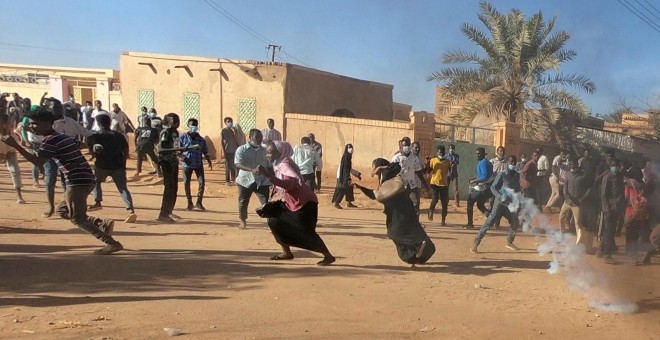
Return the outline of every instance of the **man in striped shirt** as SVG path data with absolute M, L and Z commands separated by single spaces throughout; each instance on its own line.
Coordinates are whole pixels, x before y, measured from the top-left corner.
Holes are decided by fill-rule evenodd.
M 87 197 L 93 189 L 95 184 L 95 178 L 87 161 L 82 154 L 77 142 L 73 138 L 53 131 L 53 123 L 56 119 L 55 115 L 43 107 L 27 115 L 29 122 L 27 127 L 33 134 L 45 136 L 36 156 L 22 148 L 16 140 L 10 136 L 3 136 L 2 141 L 8 145 L 13 147 L 26 159 L 39 167 L 50 159 L 54 159 L 65 178 L 66 185 L 65 202 L 59 203 L 58 212 L 62 218 L 70 219 L 73 224 L 86 231 L 107 245 L 95 251 L 96 255 L 108 255 L 122 250 L 123 246 L 111 236 L 114 226 L 114 221 L 109 219 L 101 219 L 87 215 Z

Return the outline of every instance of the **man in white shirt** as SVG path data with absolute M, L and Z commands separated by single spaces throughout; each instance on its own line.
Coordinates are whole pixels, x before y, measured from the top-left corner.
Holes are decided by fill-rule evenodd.
M 315 189 L 315 171 L 314 166 L 322 167 L 322 161 L 320 155 L 314 149 L 311 144 L 311 139 L 306 136 L 301 138 L 301 144 L 295 146 L 292 159 L 299 168 L 306 184 L 314 191 Z
M 96 107 L 92 112 L 91 117 L 94 121 L 91 130 L 94 131 L 100 131 L 100 128 L 97 123 L 96 118 L 99 115 L 104 114 L 108 115 L 111 117 L 113 116 L 107 111 L 102 108 L 102 103 L 100 100 L 96 100 L 95 103 L 95 107 Z
M 552 173 L 549 179 L 552 192 L 550 197 L 547 202 L 544 212 L 548 213 L 552 212 L 552 208 L 560 204 L 561 202 L 561 194 L 563 190 L 564 181 L 566 172 L 568 169 L 567 159 L 568 153 L 566 150 L 561 150 L 559 155 L 554 158 L 552 164 Z
M 135 127 L 131 121 L 127 114 L 122 111 L 118 104 L 113 103 L 112 121 L 111 126 L 111 130 L 121 133 L 128 141 L 128 138 L 126 128 L 129 127 L 134 133 Z
M 280 132 L 278 130 L 274 129 L 274 119 L 270 118 L 268 119 L 267 120 L 267 128 L 262 130 L 263 139 L 263 143 L 266 144 L 272 141 L 282 141 L 282 136 Z
M 537 162 L 537 178 L 538 186 L 537 184 L 538 191 L 539 190 L 537 194 L 539 198 L 538 201 L 538 207 L 540 210 L 549 197 L 550 187 L 549 181 L 548 177 L 550 173 L 550 163 L 546 155 L 543 154 L 543 148 L 538 147 L 536 151 L 540 156 Z
M 420 198 L 417 191 L 418 183 L 417 179 L 419 179 L 422 184 L 424 184 L 428 192 L 430 192 L 430 188 L 423 176 L 423 165 L 419 157 L 415 156 L 411 151 L 411 144 L 409 139 L 403 139 L 401 142 L 401 147 L 402 151 L 394 156 L 391 161 L 393 163 L 399 163 L 401 167 L 401 171 L 400 174 L 409 193 L 410 198 L 415 208 L 416 213 L 419 218 L 419 212 Z

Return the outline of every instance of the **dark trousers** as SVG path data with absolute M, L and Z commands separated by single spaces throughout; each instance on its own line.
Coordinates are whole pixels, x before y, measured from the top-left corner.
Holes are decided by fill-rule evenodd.
M 142 165 L 143 161 L 146 157 L 144 156 L 148 156 L 154 164 L 158 164 L 158 160 L 157 157 L 153 148 L 144 148 L 146 149 L 141 149 L 137 150 L 137 164 L 136 169 L 138 174 L 140 173 L 142 169 Z
M 258 188 L 256 183 L 252 183 L 249 187 L 245 187 L 239 184 L 238 187 L 239 194 L 238 198 L 239 214 L 239 218 L 243 221 L 247 220 L 247 211 L 250 199 L 254 192 L 262 205 L 268 202 L 269 192 L 269 186 L 264 185 L 259 187 Z
M 610 256 L 614 253 L 615 247 L 615 235 L 620 214 L 610 211 L 603 211 L 603 227 L 601 239 L 601 244 L 600 249 L 603 256 Z
M 236 170 L 234 162 L 235 154 L 233 153 L 225 153 L 225 179 L 226 183 L 230 182 L 235 181 L 236 175 Z
M 522 190 L 523 196 L 530 199 L 533 199 L 534 203 L 534 205 L 538 207 L 539 205 L 539 196 L 537 191 L 535 187 L 531 186 L 529 188 Z
M 435 212 L 435 208 L 439 199 L 440 199 L 442 208 L 442 220 L 446 220 L 448 206 L 449 194 L 449 186 L 441 186 L 431 185 L 432 193 L 432 199 L 430 205 L 430 210 L 432 214 Z
M 193 172 L 194 172 L 196 176 L 198 181 L 197 204 L 202 204 L 203 197 L 205 189 L 205 175 L 203 166 L 199 168 L 192 168 L 183 166 L 183 178 L 185 194 L 189 205 L 193 204 L 192 203 L 192 199 L 191 190 L 190 186 Z
M 315 186 L 317 190 L 320 190 L 321 188 L 321 182 L 322 180 L 321 171 L 315 171 L 316 179 L 316 184 Z
M 304 174 L 303 177 L 304 180 L 306 185 L 309 186 L 312 191 L 314 191 L 316 186 L 315 183 L 315 173 L 310 173 L 312 174 Z
M 67 186 L 64 196 L 65 200 L 58 205 L 58 213 L 61 218 L 70 220 L 75 225 L 91 234 L 98 239 L 107 244 L 113 245 L 119 243 L 99 228 L 104 224 L 103 220 L 99 218 L 87 215 L 87 199 L 94 187 L 93 185 L 85 185 L 83 186 Z
M 473 226 L 473 222 L 474 204 L 476 203 L 478 208 L 484 215 L 488 215 L 489 213 L 488 209 L 486 209 L 485 204 L 489 197 L 487 190 L 482 191 L 472 190 L 468 196 L 467 205 L 467 225 Z
M 179 167 L 178 162 L 169 162 L 162 160 L 159 164 L 163 177 L 164 188 L 160 212 L 159 216 L 164 217 L 168 216 L 173 213 L 177 198 L 178 186 L 178 177 Z
M 58 167 L 55 161 L 50 158 L 44 165 L 44 179 L 48 202 L 50 207 L 54 207 L 55 187 L 56 182 L 59 176 L 61 181 L 62 187 L 66 191 L 66 185 L 64 180 L 58 170 Z
M 335 189 L 332 199 L 332 203 L 336 204 L 340 204 L 344 198 L 345 197 L 347 202 L 352 202 L 355 200 L 354 197 L 354 192 L 352 187 L 351 186 L 345 187 L 341 186 L 338 181 L 338 183 Z

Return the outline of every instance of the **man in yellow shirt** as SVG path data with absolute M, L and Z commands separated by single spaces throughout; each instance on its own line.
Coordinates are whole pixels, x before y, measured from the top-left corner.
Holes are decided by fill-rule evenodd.
M 446 226 L 445 219 L 446 221 L 448 202 L 448 180 L 451 163 L 446 157 L 444 144 L 437 147 L 437 152 L 436 157 L 433 157 L 430 161 L 431 177 L 430 181 L 432 192 L 432 198 L 427 216 L 430 222 L 433 220 L 433 216 L 438 199 L 440 199 L 442 206 L 442 220 L 441 225 Z

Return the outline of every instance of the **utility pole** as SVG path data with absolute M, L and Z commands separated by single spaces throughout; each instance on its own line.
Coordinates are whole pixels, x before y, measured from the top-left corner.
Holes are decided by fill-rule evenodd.
M 267 49 L 270 51 L 272 47 L 272 57 L 271 61 L 274 62 L 275 56 L 275 52 L 277 48 L 278 51 L 281 50 L 281 46 L 280 45 L 276 45 L 270 44 L 267 47 Z

